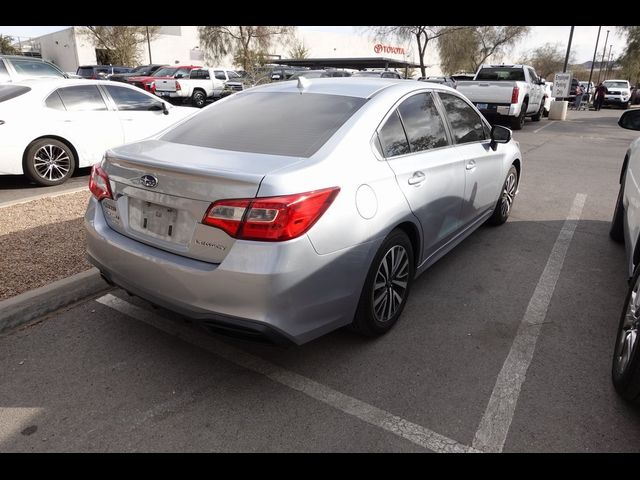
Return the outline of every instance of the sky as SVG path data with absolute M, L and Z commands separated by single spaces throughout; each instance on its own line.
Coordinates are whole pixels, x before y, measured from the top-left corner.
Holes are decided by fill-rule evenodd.
M 530 33 L 508 56 L 514 59 L 520 59 L 524 53 L 548 42 L 560 44 L 565 51 L 570 31 L 570 26 L 533 26 Z M 581 63 L 592 60 L 598 30 L 598 26 L 575 26 L 571 49 L 577 63 Z M 69 27 L 63 26 L 0 26 L 0 34 L 18 37 L 34 37 L 61 30 Z M 602 50 L 607 30 L 610 30 L 607 45 L 612 45 L 612 57 L 619 56 L 625 47 L 625 38 L 619 34 L 614 26 L 603 26 L 601 33 L 598 50 L 599 50 L 598 58 L 601 58 Z M 367 35 L 356 27 L 342 26 L 301 26 L 301 30 L 323 31 L 337 33 L 356 34 Z

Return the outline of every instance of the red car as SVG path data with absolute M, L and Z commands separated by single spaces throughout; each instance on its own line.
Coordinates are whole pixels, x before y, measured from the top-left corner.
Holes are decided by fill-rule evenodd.
M 152 93 L 155 93 L 155 84 L 154 80 L 158 78 L 181 78 L 188 77 L 192 69 L 201 68 L 200 66 L 178 66 L 165 66 L 159 69 L 151 76 L 137 76 L 129 77 L 125 80 L 129 83 Z

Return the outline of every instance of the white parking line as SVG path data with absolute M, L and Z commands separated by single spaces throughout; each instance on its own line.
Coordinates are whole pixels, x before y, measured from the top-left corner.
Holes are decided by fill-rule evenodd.
M 50 193 L 35 195 L 16 200 L 0 203 L 0 208 L 10 207 L 16 205 L 27 203 L 36 200 L 47 198 L 54 198 L 59 196 L 71 194 L 76 193 L 83 191 L 88 191 L 88 185 L 84 185 L 81 187 L 77 187 L 67 190 Z
M 296 373 L 289 371 L 267 361 L 238 349 L 205 334 L 171 321 L 110 294 L 97 298 L 97 302 L 168 333 L 217 355 L 232 363 L 243 367 L 263 375 L 274 381 L 300 392 L 337 409 L 437 453 L 468 453 L 476 450 L 428 429 L 335 390 Z
M 501 452 L 503 448 L 513 418 L 519 395 L 535 350 L 536 342 L 541 330 L 564 260 L 586 200 L 587 194 L 577 194 L 568 215 L 558 236 L 520 325 L 509 353 L 499 374 L 487 407 L 474 438 L 473 447 L 485 452 Z
M 545 128 L 546 128 L 551 125 L 555 123 L 556 123 L 555 119 L 554 121 L 551 121 L 542 127 L 534 131 L 533 133 L 537 133 Z

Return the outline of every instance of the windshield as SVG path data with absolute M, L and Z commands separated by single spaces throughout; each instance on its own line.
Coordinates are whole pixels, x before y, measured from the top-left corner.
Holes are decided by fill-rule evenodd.
M 604 82 L 604 84 L 607 88 L 615 87 L 613 88 L 629 88 L 629 86 L 627 82 L 621 81 L 608 81 Z
M 381 73 L 379 72 L 372 72 L 361 71 L 353 73 L 353 76 L 372 77 L 377 77 L 381 76 Z
M 255 93 L 235 94 L 224 101 L 213 105 L 163 135 L 159 140 L 183 144 L 234 151 L 308 158 L 321 148 L 342 125 L 366 102 L 365 98 L 334 95 L 306 93 L 302 95 L 295 93 L 253 92 Z
M 22 59 L 11 59 L 11 62 L 17 72 L 23 75 L 41 77 L 57 77 L 66 78 L 63 72 L 53 65 L 40 60 Z
M 482 68 L 478 73 L 475 80 L 480 81 L 525 81 L 524 69 L 520 68 L 498 67 Z
M 234 71 L 227 71 L 228 77 L 231 78 L 241 78 L 241 76 L 237 73 Z
M 161 77 L 165 77 L 173 76 L 176 72 L 179 69 L 175 68 L 162 68 L 160 69 L 154 73 L 154 76 Z

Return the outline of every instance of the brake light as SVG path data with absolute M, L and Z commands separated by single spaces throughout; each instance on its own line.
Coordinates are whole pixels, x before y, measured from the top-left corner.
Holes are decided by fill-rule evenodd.
M 107 173 L 97 164 L 93 165 L 89 181 L 89 188 L 91 192 L 96 198 L 99 201 L 106 198 L 112 199 L 113 198 Z
M 326 211 L 340 191 L 339 186 L 326 189 L 284 196 L 229 200 L 220 200 L 213 203 L 206 213 L 201 223 L 221 229 L 234 238 L 249 240 L 272 241 L 285 241 L 298 237 L 308 231 Z
M 181 89 L 181 87 L 178 81 L 175 82 L 175 87 L 176 91 L 180 91 Z
M 511 103 L 514 104 L 518 103 L 519 93 L 519 87 L 514 85 L 512 93 Z

